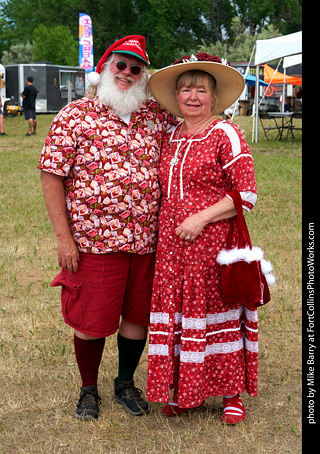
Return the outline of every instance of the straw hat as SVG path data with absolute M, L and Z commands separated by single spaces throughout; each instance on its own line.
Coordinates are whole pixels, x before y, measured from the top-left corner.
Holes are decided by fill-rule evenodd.
M 216 81 L 216 89 L 215 94 L 217 98 L 217 105 L 214 106 L 216 113 L 220 113 L 229 107 L 239 98 L 245 87 L 245 81 L 243 76 L 236 70 L 230 66 L 225 60 L 221 61 L 219 58 L 202 52 L 195 55 L 182 57 L 184 58 L 175 62 L 170 66 L 161 69 L 155 72 L 149 79 L 149 86 L 151 94 L 159 103 L 164 108 L 175 115 L 183 117 L 176 99 L 176 83 L 179 76 L 183 73 L 190 70 L 200 70 L 208 73 L 214 77 Z

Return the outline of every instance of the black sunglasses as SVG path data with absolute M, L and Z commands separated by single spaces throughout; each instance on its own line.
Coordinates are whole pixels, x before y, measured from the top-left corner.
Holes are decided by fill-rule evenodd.
M 128 64 L 124 61 L 120 60 L 116 62 L 114 62 L 119 70 L 122 71 L 123 71 L 129 66 L 132 74 L 137 75 L 142 71 L 142 69 L 139 65 L 126 65 Z

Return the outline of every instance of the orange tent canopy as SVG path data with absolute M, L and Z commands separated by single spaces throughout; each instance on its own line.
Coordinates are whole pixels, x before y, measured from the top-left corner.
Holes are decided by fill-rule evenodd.
M 264 67 L 264 81 L 268 83 L 272 80 L 272 84 L 283 84 L 284 82 L 284 74 L 279 72 L 279 71 L 274 75 L 275 71 L 274 69 L 269 66 L 269 65 L 265 64 Z M 302 77 L 297 77 L 286 75 L 285 79 L 285 83 L 287 84 L 298 85 L 302 85 Z

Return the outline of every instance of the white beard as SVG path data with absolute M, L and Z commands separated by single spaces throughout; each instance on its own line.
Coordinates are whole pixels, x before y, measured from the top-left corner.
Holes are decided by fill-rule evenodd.
M 147 74 L 143 73 L 141 78 L 132 86 L 126 90 L 122 90 L 118 88 L 114 80 L 114 75 L 110 72 L 107 64 L 101 74 L 101 81 L 97 88 L 97 93 L 100 102 L 110 108 L 118 114 L 123 115 L 128 114 L 137 110 L 147 101 Z

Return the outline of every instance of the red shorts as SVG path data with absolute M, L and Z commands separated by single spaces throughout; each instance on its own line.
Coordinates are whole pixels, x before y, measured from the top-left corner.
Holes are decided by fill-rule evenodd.
M 64 269 L 59 274 L 52 282 L 50 286 L 62 286 L 61 296 L 63 317 L 66 323 L 78 331 L 94 337 L 105 337 L 113 334 L 118 330 L 120 317 L 136 325 L 149 326 L 151 298 L 155 259 L 155 253 L 140 255 L 135 253 L 117 252 L 103 255 L 84 253 L 80 253 L 79 270 L 75 273 L 71 273 Z

